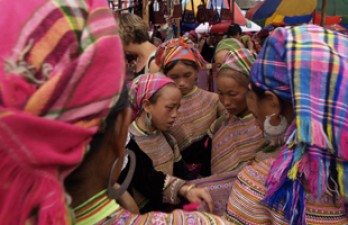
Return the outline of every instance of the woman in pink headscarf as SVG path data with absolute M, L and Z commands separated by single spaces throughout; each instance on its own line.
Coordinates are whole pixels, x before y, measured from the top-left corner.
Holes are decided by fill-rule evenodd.
M 94 224 L 105 221 L 116 224 L 143 224 L 145 220 L 157 223 L 167 223 L 174 220 L 200 224 L 227 223 L 219 218 L 205 213 L 177 211 L 167 214 L 157 212 L 144 215 L 135 215 L 121 207 L 114 199 L 119 199 L 125 187 L 116 190 L 112 187 L 119 175 L 124 156 L 124 146 L 131 114 L 127 107 L 127 92 L 121 92 L 124 81 L 124 62 L 121 45 L 114 19 L 104 1 L 74 1 L 62 2 L 39 0 L 29 0 L 23 8 L 22 2 L 0 1 L 0 31 L 2 38 L 0 49 L 0 114 L 0 220 L 2 224 Z
M 153 210 L 165 210 L 169 205 L 177 205 L 180 201 L 180 196 L 186 198 L 191 202 L 200 201 L 206 201 L 212 210 L 211 199 L 208 190 L 192 186 L 184 181 L 192 179 L 185 167 L 178 147 L 175 140 L 170 134 L 166 133 L 173 124 L 177 116 L 178 108 L 180 107 L 181 93 L 175 84 L 173 80 L 161 74 L 150 74 L 137 77 L 130 86 L 129 97 L 133 112 L 136 117 L 129 127 L 129 132 L 130 140 L 126 147 L 135 153 L 137 164 L 134 175 L 129 190 L 139 206 L 141 212 L 145 212 Z M 129 169 L 127 168 L 121 174 L 121 182 Z

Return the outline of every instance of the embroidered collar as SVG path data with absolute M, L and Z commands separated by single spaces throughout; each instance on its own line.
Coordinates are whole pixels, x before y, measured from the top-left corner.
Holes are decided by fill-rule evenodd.
M 136 120 L 135 121 L 134 120 L 130 126 L 132 126 L 137 132 L 138 134 L 139 132 L 139 136 L 143 136 L 156 135 L 158 133 L 157 129 L 151 132 L 146 131 L 142 129 L 137 125 Z
M 103 220 L 117 210 L 120 206 L 113 200 L 108 198 L 106 190 L 103 190 L 75 208 L 74 207 L 74 211 L 76 219 L 76 225 L 84 225 L 95 224 Z
M 190 92 L 183 96 L 184 97 L 190 97 L 194 95 L 198 90 L 198 87 L 196 86 L 194 86 L 192 90 Z

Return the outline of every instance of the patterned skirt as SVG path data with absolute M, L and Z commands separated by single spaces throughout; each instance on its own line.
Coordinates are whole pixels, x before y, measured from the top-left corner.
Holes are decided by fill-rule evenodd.
M 231 223 L 220 217 L 207 213 L 195 211 L 196 212 L 188 212 L 181 210 L 175 210 L 170 213 L 156 212 L 152 212 L 141 215 L 132 214 L 128 211 L 121 208 L 97 225 L 141 225 L 145 224 L 154 225 L 230 225 Z
M 265 197 L 266 188 L 264 185 L 271 166 L 274 160 L 275 159 L 266 159 L 260 162 L 255 162 L 243 168 L 235 182 L 227 203 L 226 219 L 233 223 L 238 224 L 290 224 L 284 217 L 284 213 L 281 207 L 278 209 L 272 209 L 261 203 L 261 200 Z M 328 195 L 324 195 L 317 199 L 310 194 L 306 194 L 306 220 L 307 224 L 348 224 L 348 222 L 343 199 L 338 201 L 338 204 L 334 205 L 332 198 Z

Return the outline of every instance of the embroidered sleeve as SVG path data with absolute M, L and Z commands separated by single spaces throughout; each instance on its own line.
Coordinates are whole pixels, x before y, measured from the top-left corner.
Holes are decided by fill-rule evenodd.
M 175 205 L 180 203 L 180 200 L 178 195 L 179 191 L 181 188 L 187 182 L 185 181 L 180 179 L 169 175 L 166 175 L 166 177 L 163 189 L 163 202 L 166 203 L 174 204 Z

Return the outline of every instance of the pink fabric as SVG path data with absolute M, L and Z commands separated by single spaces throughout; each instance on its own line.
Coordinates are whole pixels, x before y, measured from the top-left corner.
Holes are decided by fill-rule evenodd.
M 130 86 L 129 95 L 129 100 L 133 110 L 133 114 L 134 120 L 136 116 L 137 117 L 140 112 L 142 108 L 142 104 L 144 99 L 149 99 L 160 89 L 169 83 L 173 83 L 174 85 L 174 81 L 160 73 L 156 73 L 154 74 L 149 74 L 141 75 L 135 78 L 131 84 Z
M 63 180 L 81 161 L 87 149 L 87 145 L 103 120 L 108 114 L 110 108 L 116 104 L 123 86 L 125 70 L 121 42 L 118 36 L 115 20 L 104 2 L 91 0 L 80 5 L 78 2 L 70 3 L 64 2 L 64 6 L 49 1 L 39 0 L 30 0 L 25 3 L 15 1 L 0 1 L 0 30 L 2 38 L 0 49 L 0 57 L 2 61 L 0 68 L 0 178 L 0 221 L 4 224 L 23 224 L 32 216 L 36 217 L 37 224 L 66 224 L 70 222 L 66 208 Z M 64 13 L 68 11 L 73 12 L 73 16 Z M 33 215 L 34 208 L 37 214 Z

